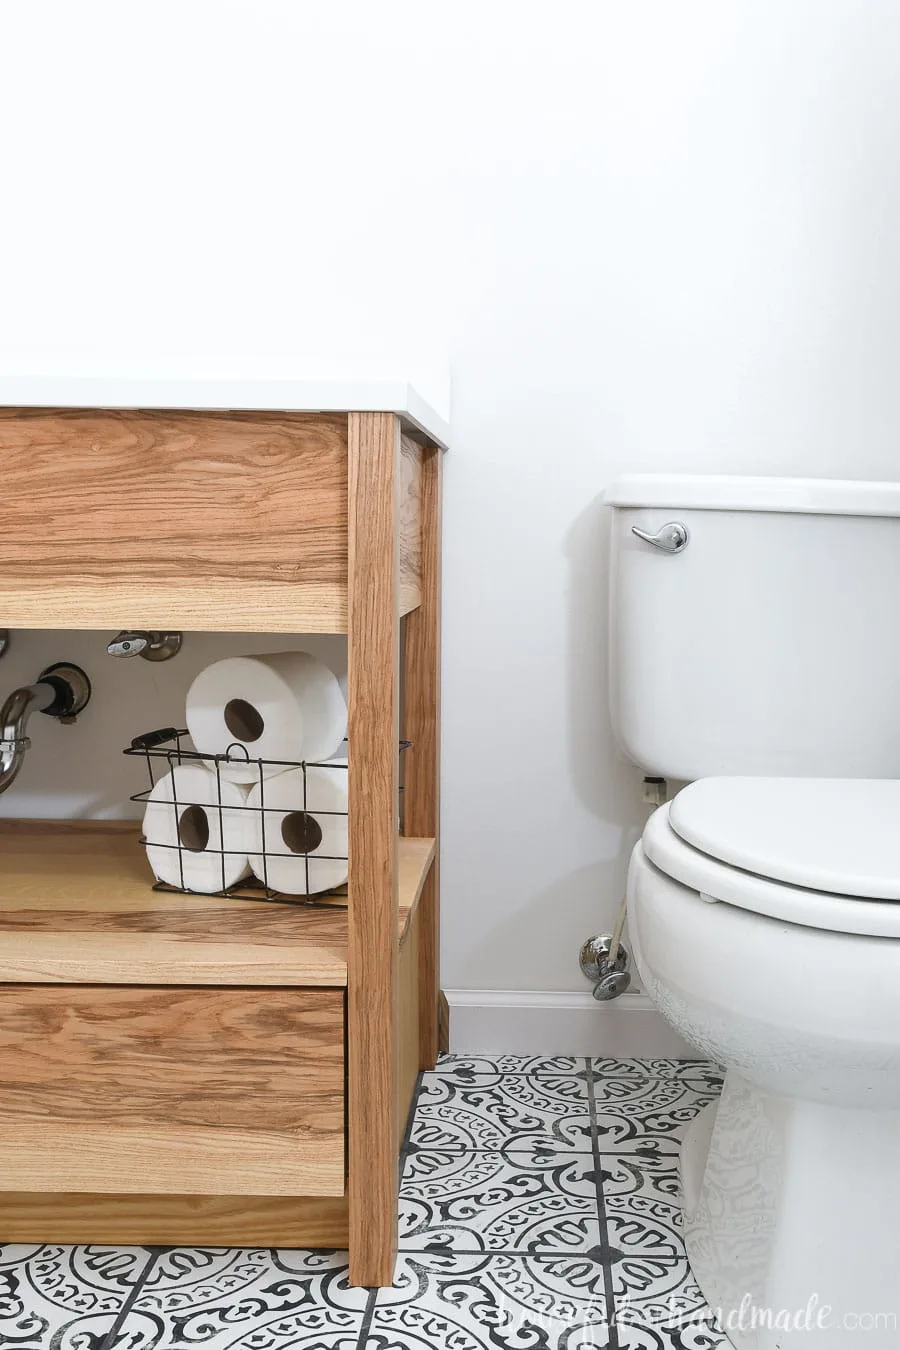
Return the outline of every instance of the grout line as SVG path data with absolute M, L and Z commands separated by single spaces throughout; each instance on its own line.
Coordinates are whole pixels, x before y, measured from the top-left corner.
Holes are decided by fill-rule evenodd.
M 588 1096 L 597 1206 L 602 1241 L 604 1249 L 610 1248 L 608 1221 L 602 1185 L 602 1160 L 599 1145 L 596 1104 L 593 1089 L 593 1078 L 588 1078 Z M 602 1267 L 609 1336 L 608 1350 L 620 1350 L 616 1320 L 615 1305 L 611 1267 L 609 1261 L 604 1261 Z M 590 1072 L 590 1059 L 585 1059 L 586 1066 Z
M 377 1298 L 379 1293 L 378 1289 L 370 1290 L 357 1343 L 357 1350 L 364 1350 L 368 1341 L 371 1324 L 374 1314 Z
M 451 1250 L 428 1248 L 412 1248 L 401 1246 L 400 1254 L 406 1258 L 418 1257 L 423 1259 L 437 1255 L 476 1257 L 491 1259 L 495 1257 L 520 1259 L 524 1261 L 567 1258 L 583 1261 L 586 1259 L 584 1250 L 569 1248 L 549 1248 L 545 1249 L 528 1247 L 518 1248 L 474 1248 L 455 1247 Z M 598 1265 L 606 1265 L 601 1260 Z
M 588 1156 L 594 1151 L 591 1144 L 577 1148 L 567 1145 L 538 1146 L 523 1144 L 518 1147 L 508 1142 L 502 1144 L 491 1146 L 429 1144 L 418 1144 L 416 1148 L 418 1152 L 427 1153 L 433 1152 L 461 1156 L 473 1153 L 487 1153 L 505 1156 L 516 1153 L 541 1154 L 549 1154 L 563 1156 Z M 531 1136 L 524 1135 L 525 1140 Z
M 149 1252 L 148 1259 L 120 1309 L 110 1330 L 100 1343 L 98 1350 L 113 1350 L 119 1333 L 126 1319 L 140 1294 L 151 1271 L 158 1261 L 161 1254 L 166 1248 L 151 1248 L 144 1249 Z
M 603 1074 L 599 1072 L 582 1070 L 561 1072 L 553 1075 L 520 1071 L 484 1071 L 464 1077 L 449 1073 L 429 1075 L 433 1081 L 450 1083 L 461 1086 L 474 1085 L 476 1080 L 488 1078 L 527 1078 L 539 1083 L 547 1079 L 580 1078 L 595 1082 L 633 1085 L 648 1084 L 677 1083 L 690 1086 L 698 1082 L 706 1086 L 707 1080 L 699 1075 L 664 1075 L 642 1074 L 629 1077 Z
M 568 1158 L 574 1159 L 591 1157 L 596 1153 L 603 1157 L 648 1162 L 648 1150 L 655 1159 L 671 1159 L 677 1163 L 682 1140 L 666 1136 L 667 1141 L 671 1138 L 676 1147 L 671 1151 L 652 1148 L 658 1136 L 648 1136 L 645 1145 L 638 1142 L 635 1148 L 627 1150 L 588 1146 L 584 1148 L 559 1147 L 534 1149 L 526 1146 L 518 1147 L 449 1147 L 438 1145 L 423 1145 L 417 1150 L 422 1153 L 442 1153 L 454 1158 L 460 1158 L 472 1155 L 487 1154 L 509 1159 L 524 1154 L 538 1162 L 543 1160 L 564 1161 Z

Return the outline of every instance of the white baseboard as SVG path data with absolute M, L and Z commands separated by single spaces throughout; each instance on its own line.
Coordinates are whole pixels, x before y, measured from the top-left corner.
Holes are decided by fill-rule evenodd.
M 695 1058 L 699 1056 L 661 1017 L 646 994 L 632 991 L 609 1003 L 598 1003 L 589 992 L 444 990 L 450 1007 L 450 1051 L 466 1053 L 555 1054 L 650 1058 Z

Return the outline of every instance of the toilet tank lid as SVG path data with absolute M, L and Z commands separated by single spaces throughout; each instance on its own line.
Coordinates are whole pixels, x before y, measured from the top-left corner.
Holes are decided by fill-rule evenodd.
M 631 474 L 616 478 L 604 492 L 605 502 L 613 507 L 747 511 L 900 517 L 900 482 L 857 481 L 808 478 L 748 477 L 719 475 Z
M 900 901 L 900 780 L 719 777 L 699 780 L 678 792 L 669 808 L 669 825 L 683 841 L 704 854 L 748 873 L 812 890 L 875 900 Z

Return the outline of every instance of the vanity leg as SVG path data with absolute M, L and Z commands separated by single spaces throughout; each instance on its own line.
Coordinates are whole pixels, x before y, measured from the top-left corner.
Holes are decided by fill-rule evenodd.
M 348 1172 L 350 1283 L 359 1286 L 389 1286 L 392 1281 L 397 1245 L 398 1168 L 396 1141 L 398 1037 L 398 920 L 397 821 L 399 778 L 399 486 L 400 426 L 396 415 L 384 413 L 350 413 L 348 429 L 349 548 L 348 643 L 349 759 L 349 926 L 347 1016 L 348 1052 Z

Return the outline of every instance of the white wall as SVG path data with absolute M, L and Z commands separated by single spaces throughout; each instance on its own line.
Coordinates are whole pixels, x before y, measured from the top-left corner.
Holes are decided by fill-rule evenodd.
M 604 711 L 604 522 L 598 494 L 617 471 L 667 469 L 896 477 L 900 411 L 900 9 L 893 0 L 559 0 L 553 5 L 500 0 L 448 4 L 182 0 L 136 5 L 84 2 L 3 5 L 0 365 L 6 372 L 163 375 L 299 374 L 328 356 L 433 369 L 448 352 L 454 381 L 453 443 L 446 483 L 444 982 L 455 989 L 583 990 L 574 960 L 581 938 L 610 922 L 641 813 L 637 772 L 615 761 Z M 98 700 L 92 730 L 106 731 Z

